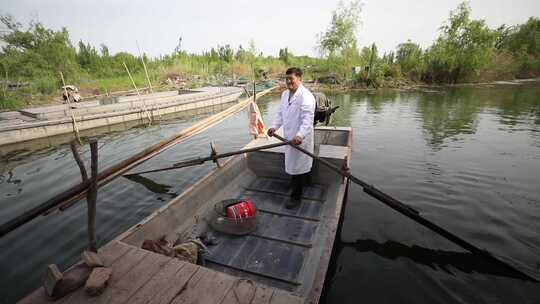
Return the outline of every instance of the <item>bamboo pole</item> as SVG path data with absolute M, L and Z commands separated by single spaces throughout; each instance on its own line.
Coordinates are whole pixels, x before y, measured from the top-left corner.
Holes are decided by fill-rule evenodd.
M 151 84 L 149 76 L 146 65 L 145 66 L 145 61 L 138 43 L 138 41 L 136 41 L 137 46 L 139 54 L 140 57 L 143 65 L 146 76 L 146 77 L 149 87 L 150 92 L 153 93 L 153 91 L 152 84 Z
M 172 137 L 156 144 L 144 150 L 121 162 L 107 168 L 100 173 L 97 177 L 97 188 L 101 187 L 129 170 L 175 145 L 185 140 L 210 128 L 245 108 L 251 102 L 251 98 L 247 98 L 242 101 L 217 114 L 211 116 L 178 133 Z M 68 204 L 77 202 L 81 198 L 85 196 L 88 190 L 89 180 L 76 185 L 38 205 L 11 220 L 0 225 L 0 237 L 1 237 L 30 221 L 40 215 L 46 215 L 51 213 Z M 260 92 L 259 96 L 265 95 L 277 87 L 274 87 L 267 90 Z
M 152 122 L 152 118 L 151 118 L 149 113 L 147 109 L 145 100 L 142 98 L 138 89 L 130 72 L 125 62 L 123 62 L 123 64 L 133 85 L 136 91 L 138 97 L 141 102 L 142 100 L 143 108 L 143 109 L 149 120 L 149 124 L 150 123 Z
M 210 156 L 206 157 L 199 157 L 188 159 L 186 159 L 176 163 L 169 167 L 148 170 L 124 174 L 124 176 L 130 176 L 144 174 L 149 173 L 166 171 L 171 170 L 193 166 L 202 164 L 207 161 L 212 161 L 216 163 L 219 169 L 221 165 L 218 161 L 219 159 L 233 156 L 241 154 L 245 154 L 278 147 L 283 146 L 288 144 L 288 142 L 284 142 L 271 144 L 229 152 L 218 154 L 216 150 L 213 141 L 211 144 L 211 152 Z
M 152 86 L 147 69 L 144 58 L 142 56 L 141 59 L 144 69 L 146 76 L 147 81 L 149 86 L 150 92 L 153 93 L 153 89 Z
M 251 98 L 247 98 L 242 101 L 232 106 L 225 110 L 200 121 L 193 125 L 183 130 L 170 138 L 165 140 L 138 153 L 129 158 L 102 171 L 98 179 L 98 187 L 102 186 L 140 164 L 181 142 L 186 140 L 212 127 L 245 108 L 251 102 Z M 64 210 L 66 209 L 83 197 L 87 190 L 86 185 L 80 184 L 68 190 L 65 196 L 60 195 L 56 198 L 50 200 L 58 202 L 43 214 L 46 215 L 57 209 Z M 259 97 L 267 94 L 276 87 L 260 92 L 257 97 Z
M 74 132 L 76 136 L 76 138 L 80 145 L 83 142 L 81 141 L 78 127 L 75 117 L 71 108 L 71 105 L 70 96 L 67 91 L 66 85 L 63 74 L 61 71 L 60 74 L 64 89 L 64 94 L 66 95 L 66 99 L 68 106 L 68 110 L 72 119 L 72 123 Z

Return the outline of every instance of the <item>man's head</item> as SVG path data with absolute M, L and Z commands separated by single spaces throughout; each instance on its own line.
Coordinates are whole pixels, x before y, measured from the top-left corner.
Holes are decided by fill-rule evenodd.
M 303 71 L 300 68 L 292 67 L 286 70 L 286 85 L 288 89 L 292 91 L 296 91 L 300 85 L 301 83 Z

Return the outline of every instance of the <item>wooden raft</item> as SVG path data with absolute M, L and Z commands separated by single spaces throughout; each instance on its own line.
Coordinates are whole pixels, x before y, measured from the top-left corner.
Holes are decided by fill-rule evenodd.
M 43 287 L 38 289 L 20 301 L 21 304 L 59 303 L 128 303 L 132 304 L 155 303 L 171 304 L 184 303 L 227 303 L 252 304 L 303 303 L 305 299 L 293 295 L 281 290 L 246 281 L 230 275 L 142 249 L 118 241 L 114 241 L 98 250 L 106 266 L 112 267 L 113 273 L 109 284 L 103 293 L 96 297 L 91 297 L 86 294 L 83 287 L 59 300 L 53 301 L 47 297 Z

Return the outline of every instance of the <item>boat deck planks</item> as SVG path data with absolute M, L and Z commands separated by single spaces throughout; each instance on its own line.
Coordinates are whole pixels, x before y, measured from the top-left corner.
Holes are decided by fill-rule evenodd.
M 220 265 L 219 269 L 228 268 L 258 277 L 269 285 L 292 290 L 301 284 L 299 277 L 302 273 L 303 267 L 313 245 L 313 237 L 319 225 L 321 205 L 324 204 L 325 192 L 325 185 L 312 185 L 304 189 L 303 195 L 304 199 L 299 207 L 294 209 L 287 209 L 284 205 L 285 201 L 290 200 L 290 183 L 286 180 L 273 178 L 257 177 L 239 197 L 248 197 L 254 200 L 263 211 L 259 215 L 257 230 L 246 237 L 231 236 L 214 232 L 214 236 L 219 240 L 218 244 L 209 248 L 206 260 L 214 264 Z M 264 212 L 264 210 L 271 210 L 271 212 Z M 282 283 L 289 285 L 284 287 Z
M 303 298 L 293 296 L 270 287 L 260 285 L 251 281 L 243 280 L 224 273 L 192 264 L 151 252 L 114 240 L 99 251 L 106 265 L 112 267 L 113 273 L 109 285 L 102 294 L 96 297 L 91 297 L 85 294 L 83 287 L 57 301 L 49 300 L 42 287 L 23 299 L 18 303 L 31 303 L 35 304 L 46 303 L 84 303 L 145 303 L 149 304 L 168 303 L 178 304 L 183 303 L 237 303 L 236 296 L 253 298 L 252 304 L 297 303 L 303 303 Z

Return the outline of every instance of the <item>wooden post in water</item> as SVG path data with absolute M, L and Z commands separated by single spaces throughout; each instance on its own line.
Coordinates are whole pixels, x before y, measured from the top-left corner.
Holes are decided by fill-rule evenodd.
M 84 164 L 79 154 L 77 148 L 75 140 L 70 143 L 71 150 L 74 158 L 79 168 L 81 175 L 82 181 L 83 183 L 88 181 L 88 177 L 86 169 Z
M 89 251 L 96 252 L 97 254 L 97 244 L 95 226 L 96 211 L 97 189 L 98 165 L 98 143 L 96 139 L 92 139 L 90 142 L 91 156 L 91 178 L 87 195 L 88 223 Z
M 93 139 L 90 140 L 91 160 L 91 176 L 89 181 L 86 169 L 77 149 L 75 141 L 72 141 L 70 146 L 75 160 L 80 170 L 82 181 L 84 183 L 89 182 L 89 189 L 86 196 L 87 202 L 88 228 L 88 238 L 89 242 L 88 247 L 88 251 L 97 252 L 97 244 L 95 228 L 96 207 L 97 193 L 98 153 L 97 144 L 97 140 Z

